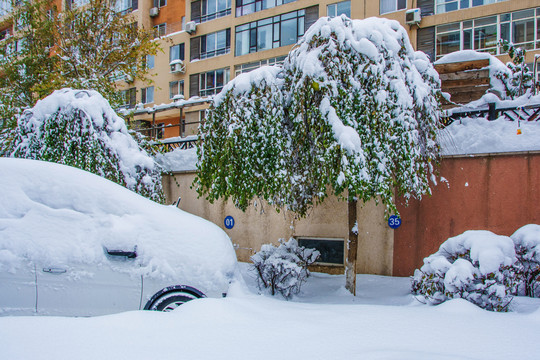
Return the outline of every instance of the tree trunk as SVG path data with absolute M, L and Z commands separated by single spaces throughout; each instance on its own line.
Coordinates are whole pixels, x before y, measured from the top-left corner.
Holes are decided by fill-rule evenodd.
M 357 217 L 357 200 L 348 200 L 348 217 L 349 237 L 347 245 L 347 256 L 345 269 L 346 283 L 345 287 L 355 296 L 356 294 L 356 269 L 357 257 L 358 235 L 358 231 L 354 232 L 353 228 L 357 229 L 356 225 Z

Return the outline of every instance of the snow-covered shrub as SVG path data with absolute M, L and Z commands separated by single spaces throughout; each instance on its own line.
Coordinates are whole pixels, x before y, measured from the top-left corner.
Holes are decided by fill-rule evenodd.
M 522 227 L 509 237 L 514 241 L 516 256 L 517 260 L 515 264 L 517 279 L 519 282 L 518 295 L 524 295 L 534 297 L 540 297 L 540 288 L 539 284 L 540 268 L 540 225 L 534 224 L 529 224 Z
M 54 162 L 79 168 L 94 173 L 117 183 L 154 201 L 163 202 L 164 198 L 161 180 L 162 169 L 154 160 L 134 139 L 129 133 L 124 120 L 117 115 L 106 100 L 97 91 L 63 89 L 56 91 L 45 99 L 38 101 L 32 109 L 27 110 L 19 117 L 17 126 L 12 133 L 9 156 Z
M 522 48 L 514 46 L 515 45 L 505 40 L 500 40 L 498 45 L 501 47 L 502 52 L 508 53 L 508 54 L 511 59 L 506 65 L 510 71 L 507 73 L 499 72 L 494 75 L 502 81 L 505 87 L 507 97 L 514 99 L 525 94 L 531 90 L 533 86 L 534 75 L 527 65 L 525 61 L 526 50 Z
M 439 251 L 424 259 L 424 265 L 412 276 L 412 292 L 417 295 L 419 300 L 432 304 L 439 304 L 449 299 L 460 298 L 467 300 L 485 309 L 495 311 L 506 311 L 511 300 L 516 284 L 516 275 L 513 266 L 516 258 L 513 241 L 509 237 L 497 235 L 489 231 L 477 230 L 475 231 L 467 231 L 460 235 L 448 239 L 440 246 Z
M 314 249 L 307 249 L 298 245 L 298 242 L 292 238 L 285 242 L 283 238 L 279 240 L 280 244 L 277 248 L 271 244 L 266 244 L 262 246 L 260 251 L 251 256 L 251 260 L 256 271 L 257 271 L 259 288 L 263 287 L 270 289 L 271 294 L 274 295 L 278 292 L 286 298 L 289 298 L 300 291 L 300 287 L 309 275 L 308 266 L 314 263 L 320 255 L 320 252 Z

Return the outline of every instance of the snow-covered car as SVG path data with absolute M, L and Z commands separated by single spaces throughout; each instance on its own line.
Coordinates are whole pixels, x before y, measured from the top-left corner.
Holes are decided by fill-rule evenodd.
M 215 224 L 171 206 L 157 204 L 99 176 L 67 166 L 46 162 L 0 157 L 0 315 L 35 314 L 73 316 L 91 316 L 139 309 L 170 310 L 186 301 L 207 296 L 214 297 L 224 296 L 237 272 L 237 259 L 228 235 Z

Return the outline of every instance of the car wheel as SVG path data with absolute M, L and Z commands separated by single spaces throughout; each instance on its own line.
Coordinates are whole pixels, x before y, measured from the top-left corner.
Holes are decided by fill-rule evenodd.
M 180 291 L 172 291 L 161 296 L 153 302 L 149 308 L 149 310 L 169 312 L 175 309 L 179 306 L 198 297 L 188 293 Z

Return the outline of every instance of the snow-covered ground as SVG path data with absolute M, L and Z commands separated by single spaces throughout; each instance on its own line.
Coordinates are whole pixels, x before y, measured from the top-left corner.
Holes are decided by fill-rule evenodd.
M 0 317 L 0 346 L 2 359 L 75 359 L 82 360 L 161 359 L 340 359 L 422 359 L 437 360 L 460 359 L 533 359 L 539 357 L 540 347 L 537 336 L 540 323 L 540 299 L 518 298 L 514 300 L 514 313 L 496 313 L 485 311 L 463 300 L 452 300 L 437 306 L 422 305 L 409 294 L 409 279 L 367 275 L 358 275 L 356 298 L 347 293 L 343 286 L 345 277 L 315 273 L 309 278 L 300 295 L 290 301 L 257 294 L 256 282 L 246 263 L 241 265 L 245 283 L 235 283 L 228 298 L 195 300 L 170 313 L 138 311 L 93 318 L 27 317 Z

